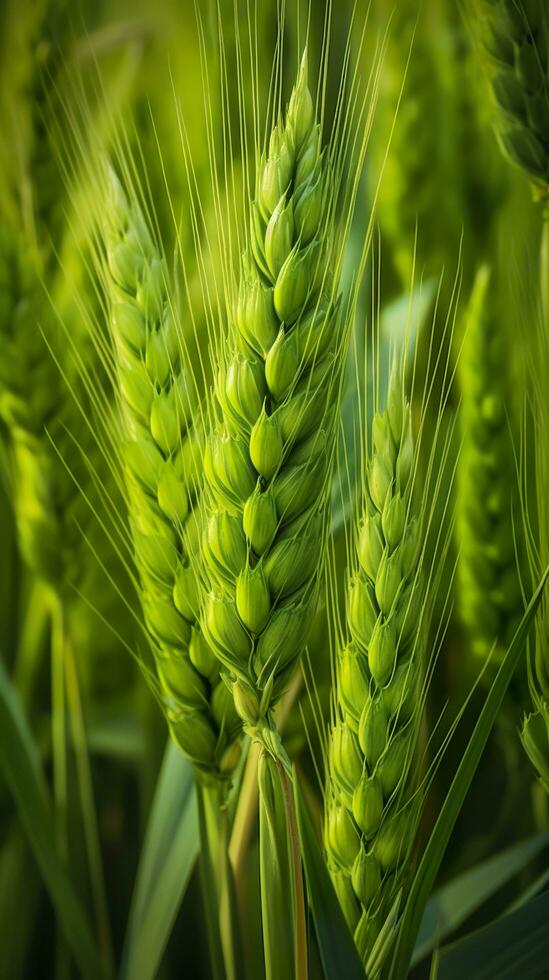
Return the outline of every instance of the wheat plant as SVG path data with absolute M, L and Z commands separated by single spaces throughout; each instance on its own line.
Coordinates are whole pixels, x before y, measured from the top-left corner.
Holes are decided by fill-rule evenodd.
M 396 4 L 394 12 L 362 0 L 253 4 L 232 0 L 67 6 L 60 0 L 15 5 L 0 5 L 0 158 L 0 524 L 7 567 L 0 570 L 0 970 L 14 980 L 45 974 L 60 980 L 150 980 L 182 974 L 216 980 L 398 980 L 419 975 L 542 978 L 547 972 L 548 682 L 547 580 L 547 231 L 546 210 L 531 206 L 526 182 L 505 165 L 491 131 L 471 45 L 478 29 L 451 0 Z M 541 0 L 483 3 L 501 140 L 546 205 L 545 138 L 547 20 Z M 541 293 L 529 267 L 542 222 Z

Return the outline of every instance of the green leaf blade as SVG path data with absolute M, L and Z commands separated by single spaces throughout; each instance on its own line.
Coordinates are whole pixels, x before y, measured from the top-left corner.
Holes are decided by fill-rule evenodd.
M 516 911 L 500 918 L 442 951 L 439 965 L 438 980 L 462 980 L 464 976 L 474 980 L 541 980 L 547 976 L 547 966 L 549 962 L 549 892 L 545 892 Z
M 3 665 L 0 660 L 0 765 L 15 801 L 20 821 L 26 834 L 69 947 L 83 977 L 92 980 L 105 977 L 109 974 L 100 959 L 96 942 L 87 915 L 76 894 L 65 869 L 57 855 L 53 811 L 37 748 L 21 707 L 18 695 Z
M 364 980 L 365 972 L 358 953 L 346 923 L 329 875 L 324 856 L 320 847 L 309 815 L 299 789 L 297 779 L 294 780 L 296 807 L 309 902 L 313 917 L 324 974 L 326 980 Z
M 120 974 L 121 980 L 152 980 L 156 976 L 187 885 L 199 851 L 198 814 L 192 767 L 170 740 L 167 745 L 155 792 L 137 874 L 125 941 Z
M 432 896 L 427 903 L 414 951 L 411 965 L 415 965 L 449 935 L 467 920 L 469 916 L 478 909 L 504 885 L 526 867 L 549 843 L 549 833 L 542 833 L 520 842 L 457 876 Z
M 415 942 L 425 907 L 457 819 L 477 768 L 494 722 L 513 674 L 517 666 L 536 613 L 549 573 L 548 567 L 528 606 L 490 688 L 471 737 L 443 804 L 413 881 L 405 908 L 389 976 L 393 980 L 399 980 L 407 974 Z

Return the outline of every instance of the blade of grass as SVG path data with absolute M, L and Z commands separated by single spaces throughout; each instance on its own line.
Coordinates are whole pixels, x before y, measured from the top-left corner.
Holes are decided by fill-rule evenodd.
M 443 804 L 413 880 L 404 911 L 389 975 L 390 980 L 401 980 L 407 973 L 421 919 L 449 840 L 480 760 L 506 691 L 521 656 L 541 598 L 549 572 L 547 568 L 528 606 L 491 686 L 473 732 Z
M 29 954 L 37 920 L 43 889 L 38 869 L 23 831 L 15 818 L 5 835 L 0 853 L 0 941 L 1 959 L 4 975 L 11 980 L 23 980 L 29 974 Z
M 325 980 L 364 980 L 364 970 L 357 951 L 345 921 L 327 869 L 326 863 L 296 778 L 294 778 L 294 789 L 302 855 L 304 865 L 309 904 L 311 908 Z
M 157 975 L 165 949 L 199 851 L 198 817 L 192 767 L 170 740 L 167 745 L 158 779 L 138 868 L 131 905 L 120 971 L 120 980 L 152 980 Z
M 67 736 L 65 687 L 65 648 L 64 611 L 60 600 L 53 595 L 51 611 L 51 718 L 52 740 L 53 784 L 55 818 L 54 823 L 57 851 L 62 862 L 67 866 L 68 856 L 68 832 L 67 813 L 68 809 Z M 55 975 L 58 980 L 69 980 L 70 963 L 66 939 L 62 931 L 58 928 L 56 938 Z
M 205 874 L 212 880 L 208 887 L 208 898 L 214 897 L 214 902 L 207 901 L 207 915 L 212 918 L 210 927 L 214 935 L 214 942 L 220 942 L 226 980 L 240 980 L 244 975 L 233 870 L 229 858 L 229 814 L 226 795 L 226 787 L 219 785 L 202 786 L 198 789 L 201 818 L 201 847 L 206 864 Z
M 549 834 L 545 833 L 536 835 L 502 851 L 498 854 L 457 876 L 436 892 L 429 900 L 426 906 L 412 960 L 412 966 L 415 965 L 464 922 L 508 881 L 514 877 L 530 863 L 549 844 Z
M 38 750 L 22 710 L 17 693 L 0 660 L 0 765 L 16 804 L 20 821 L 25 831 L 56 912 L 64 936 L 82 976 L 93 980 L 110 975 L 101 961 L 87 916 L 59 859 L 57 851 L 52 805 L 43 771 L 41 767 Z
M 519 895 L 506 910 L 507 915 L 517 910 L 541 892 L 544 891 L 549 883 L 549 867 L 541 874 L 523 891 Z
M 70 640 L 65 640 L 65 653 L 66 690 L 79 788 L 81 808 L 90 879 L 98 937 L 104 959 L 112 971 L 114 967 L 112 943 L 100 840 L 86 730 L 74 651 Z
M 532 900 L 515 912 L 504 916 L 482 929 L 475 932 L 449 947 L 441 951 L 438 980 L 461 980 L 466 977 L 476 980 L 541 980 L 547 976 L 547 964 L 549 960 L 549 891 Z

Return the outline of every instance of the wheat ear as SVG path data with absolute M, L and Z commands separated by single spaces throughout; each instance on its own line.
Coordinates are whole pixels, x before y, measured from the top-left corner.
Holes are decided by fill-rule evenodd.
M 341 330 L 334 295 L 330 225 L 333 208 L 326 154 L 322 152 L 304 60 L 283 121 L 272 132 L 268 152 L 260 163 L 250 231 L 250 250 L 242 258 L 239 299 L 226 357 L 217 382 L 219 420 L 208 447 L 204 465 L 209 489 L 205 558 L 209 590 L 204 611 L 204 628 L 231 685 L 237 709 L 250 733 L 260 731 L 285 688 L 306 643 L 317 604 L 319 570 L 324 550 L 328 479 L 333 451 Z
M 119 392 L 127 434 L 124 458 L 134 552 L 141 583 L 141 601 L 148 630 L 153 642 L 159 679 L 164 692 L 164 706 L 172 735 L 204 779 L 228 777 L 239 758 L 238 732 L 240 727 L 228 690 L 220 679 L 217 660 L 199 629 L 197 583 L 189 552 L 199 550 L 201 529 L 193 510 L 200 471 L 201 442 L 198 427 L 193 428 L 193 416 L 198 413 L 197 387 L 189 365 L 185 363 L 166 263 L 155 243 L 137 203 L 128 199 L 113 173 L 108 174 L 110 191 L 104 229 L 108 266 L 108 283 Z
M 547 204 L 549 192 L 549 10 L 545 0 L 483 0 L 481 9 L 484 15 L 483 43 L 490 62 L 492 92 L 497 112 L 496 127 L 502 148 L 508 158 L 530 178 L 536 197 Z
M 390 380 L 387 409 L 373 420 L 373 451 L 368 464 L 364 509 L 356 533 L 356 556 L 347 591 L 347 636 L 337 655 L 336 720 L 331 733 L 325 823 L 325 842 L 331 876 L 361 956 L 366 964 L 382 927 L 406 881 L 416 826 L 417 746 L 420 727 L 427 604 L 420 571 L 421 518 L 413 496 L 414 445 L 410 406 L 403 394 L 402 374 L 395 369 Z
M 466 316 L 466 330 L 460 365 L 462 450 L 458 461 L 456 510 L 459 557 L 458 571 L 459 607 L 462 620 L 469 633 L 473 653 L 486 658 L 496 640 L 500 651 L 504 650 L 512 638 L 522 614 L 515 536 L 520 522 L 513 519 L 513 509 L 517 518 L 518 487 L 516 481 L 509 413 L 512 408 L 511 387 L 508 364 L 508 347 L 502 326 L 489 311 L 490 277 L 487 268 L 482 268 L 477 275 Z

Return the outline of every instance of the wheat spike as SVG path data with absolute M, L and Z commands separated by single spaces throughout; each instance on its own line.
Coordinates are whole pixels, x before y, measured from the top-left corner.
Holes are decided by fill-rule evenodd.
M 305 645 L 316 607 L 318 571 L 322 560 L 327 501 L 327 481 L 333 448 L 341 326 L 333 296 L 335 285 L 330 271 L 331 243 L 329 220 L 332 204 L 327 159 L 321 148 L 304 58 L 286 115 L 272 131 L 268 152 L 260 162 L 250 233 L 251 247 L 242 259 L 240 289 L 234 327 L 216 388 L 221 418 L 209 443 L 204 465 L 210 493 L 205 555 L 209 590 L 204 609 L 204 629 L 231 683 L 237 709 L 250 729 L 260 726 L 283 691 Z
M 482 7 L 484 18 L 483 42 L 490 63 L 492 92 L 497 112 L 495 124 L 502 148 L 508 158 L 530 178 L 537 197 L 546 203 L 549 190 L 549 11 L 545 0 L 484 0 Z
M 107 255 L 112 334 L 115 342 L 118 384 L 127 434 L 124 458 L 134 552 L 141 583 L 141 598 L 146 624 L 153 641 L 159 679 L 164 692 L 164 707 L 173 737 L 204 778 L 226 778 L 238 760 L 238 723 L 229 693 L 220 679 L 217 661 L 198 628 L 198 603 L 196 577 L 188 553 L 199 548 L 201 528 L 193 511 L 199 473 L 200 430 L 192 425 L 198 402 L 196 384 L 188 364 L 184 363 L 167 266 L 151 235 L 138 204 L 127 197 L 114 174 L 109 174 L 110 190 L 104 232 Z
M 325 823 L 325 842 L 331 876 L 360 953 L 365 963 L 409 871 L 410 852 L 416 828 L 417 745 L 421 718 L 421 693 L 424 675 L 426 618 L 424 611 L 427 605 L 420 568 L 421 518 L 413 493 L 414 450 L 410 406 L 403 394 L 402 375 L 395 368 L 390 379 L 387 410 L 373 420 L 373 451 L 368 464 L 365 506 L 357 529 L 355 570 L 351 573 L 347 593 L 347 637 L 337 654 L 336 720 L 331 733 Z
M 459 555 L 458 576 L 460 615 L 469 633 L 472 652 L 486 658 L 497 640 L 500 654 L 511 640 L 522 615 L 521 595 L 514 540 L 519 526 L 517 510 L 518 499 L 509 412 L 512 406 L 506 337 L 495 317 L 488 310 L 490 279 L 487 267 L 478 272 L 466 317 L 466 332 L 460 365 L 462 450 L 458 461 L 456 510 Z

